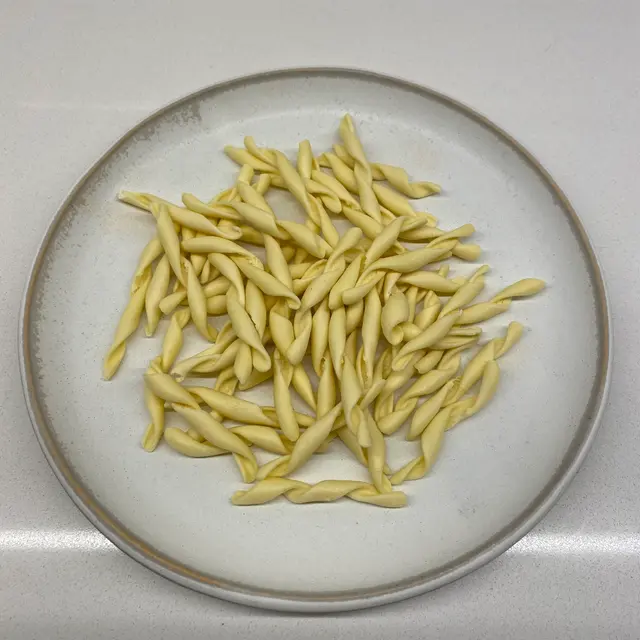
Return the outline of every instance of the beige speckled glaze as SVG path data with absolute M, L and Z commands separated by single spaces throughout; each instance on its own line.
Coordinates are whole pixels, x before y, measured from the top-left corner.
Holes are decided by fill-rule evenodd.
M 387 77 L 352 70 L 302 69 L 262 74 L 211 87 L 164 108 L 130 131 L 89 170 L 57 212 L 37 255 L 25 295 L 20 334 L 23 382 L 34 428 L 49 462 L 70 496 L 93 523 L 122 550 L 158 573 L 202 592 L 246 604 L 276 609 L 320 612 L 360 608 L 402 599 L 448 583 L 494 558 L 523 536 L 548 510 L 576 472 L 594 436 L 607 391 L 610 362 L 610 324 L 601 272 L 578 218 L 552 179 L 518 143 L 475 112 L 435 92 Z M 503 376 L 494 402 L 447 437 L 442 457 L 425 480 L 407 485 L 409 507 L 391 512 L 354 503 L 297 506 L 283 501 L 256 508 L 231 507 L 229 496 L 243 485 L 230 458 L 184 459 L 164 445 L 150 455 L 139 444 L 146 420 L 140 385 L 147 361 L 159 351 L 159 338 L 144 339 L 141 330 L 131 342 L 122 369 L 110 383 L 101 379 L 101 361 L 126 298 L 137 255 L 154 231 L 150 217 L 114 200 L 120 188 L 149 191 L 177 200 L 184 190 L 205 199 L 230 183 L 236 167 L 221 151 L 225 144 L 240 145 L 244 134 L 292 153 L 300 139 L 310 138 L 316 153 L 331 146 L 340 116 L 351 112 L 372 160 L 405 167 L 413 177 L 443 184 L 443 195 L 424 201 L 446 229 L 472 221 L 492 270 L 486 277 L 490 294 L 521 278 L 533 276 L 545 279 L 550 287 L 536 299 L 515 302 L 509 312 L 489 321 L 489 337 L 515 318 L 530 329 L 501 365 Z M 329 477 L 365 479 L 367 474 L 336 447 L 311 463 L 300 479 L 314 482 Z M 389 464 L 396 469 L 416 453 L 416 444 L 399 441 L 391 447 Z M 197 335 L 189 334 L 185 353 L 196 350 Z M 272 402 L 255 391 L 244 397 L 267 404 Z M 459 273 L 469 272 L 473 265 L 460 265 Z

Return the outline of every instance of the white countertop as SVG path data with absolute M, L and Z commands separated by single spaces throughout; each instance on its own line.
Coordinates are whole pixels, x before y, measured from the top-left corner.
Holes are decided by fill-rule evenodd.
M 0 243 L 0 434 L 0 638 L 131 638 L 297 638 L 333 637 L 366 638 L 636 638 L 640 636 L 640 424 L 636 378 L 640 377 L 640 298 L 636 286 L 640 265 L 636 239 L 640 233 L 637 186 L 640 179 L 640 82 L 638 74 L 640 4 L 633 2 L 576 1 L 527 3 L 493 0 L 482 2 L 287 2 L 125 1 L 85 2 L 33 0 L 0 5 L 0 169 L 2 197 Z M 19 306 L 29 268 L 46 226 L 69 188 L 110 143 L 143 117 L 174 98 L 224 79 L 270 68 L 309 65 L 355 66 L 400 76 L 429 86 L 471 105 L 513 134 L 539 158 L 571 199 L 592 238 L 607 278 L 615 331 L 614 370 L 609 405 L 591 453 L 571 487 L 539 527 L 505 555 L 457 583 L 421 597 L 374 610 L 318 617 L 287 615 L 244 608 L 193 593 L 149 572 L 116 549 L 84 519 L 53 476 L 37 443 L 26 413 L 18 372 L 16 338 Z

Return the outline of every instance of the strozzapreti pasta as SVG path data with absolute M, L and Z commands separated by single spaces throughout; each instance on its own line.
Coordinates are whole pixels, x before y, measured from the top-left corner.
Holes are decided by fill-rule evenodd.
M 434 214 L 414 209 L 410 201 L 440 194 L 440 186 L 431 181 L 413 181 L 403 168 L 370 160 L 352 117 L 346 114 L 337 127 L 341 143 L 315 157 L 310 140 L 300 141 L 295 158 L 245 136 L 244 147 L 226 146 L 223 152 L 241 167 L 233 185 L 206 199 L 184 192 L 181 206 L 150 193 L 121 191 L 119 200 L 151 214 L 150 240 L 139 257 L 125 307 L 103 364 L 104 379 L 111 379 L 125 358 L 127 344 L 144 318 L 147 337 L 164 330 L 161 349 L 143 374 L 143 400 L 150 418 L 142 438 L 142 448 L 151 453 L 163 442 L 172 450 L 190 458 L 232 457 L 244 481 L 253 485 L 232 494 L 231 503 L 241 506 L 260 505 L 282 497 L 295 504 L 349 500 L 384 507 L 403 507 L 408 496 L 396 486 L 427 475 L 438 458 L 447 431 L 482 410 L 496 394 L 500 376 L 498 361 L 522 338 L 523 325 L 511 321 L 502 337 L 490 339 L 472 353 L 483 334 L 482 323 L 509 310 L 513 300 L 540 293 L 546 283 L 534 277 L 518 280 L 482 302 L 489 266 L 484 264 L 468 275 L 448 275 L 452 263 L 478 260 L 482 248 L 466 241 L 476 230 L 470 222 L 449 230 L 439 228 Z M 323 480 L 312 485 L 294 477 L 315 456 L 335 445 L 360 464 L 367 480 Z M 405 439 L 418 442 L 415 457 L 392 470 L 386 439 L 407 425 Z M 271 189 L 287 190 L 299 205 L 304 222 L 281 219 L 268 199 Z M 273 405 L 260 406 L 234 394 L 267 384 L 272 389 Z M 186 330 L 198 335 L 204 344 L 200 351 L 179 359 Z M 311 413 L 295 411 L 295 394 Z M 262 464 L 257 450 L 276 456 Z

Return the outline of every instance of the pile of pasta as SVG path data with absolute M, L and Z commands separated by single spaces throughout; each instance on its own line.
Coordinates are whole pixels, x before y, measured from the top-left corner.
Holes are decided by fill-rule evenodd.
M 128 342 L 145 316 L 147 337 L 154 334 L 163 316 L 170 317 L 160 353 L 144 373 L 144 399 L 150 418 L 141 446 L 152 452 L 162 440 L 179 454 L 199 458 L 231 454 L 248 489 L 235 492 L 230 500 L 237 505 L 260 505 L 282 496 L 294 503 L 329 502 L 342 498 L 385 507 L 404 507 L 407 496 L 395 486 L 427 475 L 438 456 L 446 432 L 482 409 L 496 393 L 499 377 L 498 360 L 516 344 L 524 329 L 517 321 L 509 324 L 503 335 L 476 348 L 483 330 L 478 324 L 506 311 L 513 299 L 538 293 L 545 282 L 532 278 L 521 280 L 486 300 L 477 301 L 485 286 L 486 264 L 467 276 L 449 277 L 449 260 L 476 261 L 482 249 L 464 241 L 475 232 L 471 223 L 445 232 L 432 214 L 415 210 L 409 201 L 440 193 L 438 184 L 411 181 L 403 168 L 369 161 L 349 114 L 339 122 L 340 144 L 316 157 L 308 140 L 300 142 L 295 165 L 282 151 L 257 145 L 251 136 L 244 139 L 244 148 L 226 147 L 224 152 L 241 167 L 234 185 L 207 202 L 185 192 L 180 206 L 148 193 L 122 191 L 118 199 L 153 214 L 156 232 L 140 256 L 125 309 L 104 362 L 104 378 L 111 379 L 123 360 Z M 325 480 L 312 485 L 290 477 L 334 440 L 368 470 L 369 481 Z M 418 442 L 416 456 L 399 469 L 388 468 L 385 439 L 407 423 L 406 439 Z M 270 189 L 288 190 L 299 203 L 306 222 L 279 219 L 265 197 Z M 187 325 L 191 325 L 211 345 L 195 355 L 179 360 Z M 261 406 L 234 395 L 263 384 L 272 385 L 273 406 Z M 166 412 L 175 412 L 183 419 L 184 429 L 165 425 Z M 258 465 L 255 448 L 276 454 L 268 463 Z M 293 392 L 307 405 L 309 413 L 294 410 Z M 228 320 L 217 331 L 210 319 L 226 315 Z M 351 224 L 341 233 L 336 226 L 339 218 Z

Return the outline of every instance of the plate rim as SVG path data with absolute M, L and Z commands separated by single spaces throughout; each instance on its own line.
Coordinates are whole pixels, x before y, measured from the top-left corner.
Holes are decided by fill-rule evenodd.
M 56 211 L 44 234 L 32 263 L 20 307 L 18 334 L 19 367 L 25 403 L 36 437 L 51 468 L 68 495 L 89 521 L 119 549 L 154 572 L 188 588 L 235 603 L 273 610 L 303 613 L 335 612 L 367 608 L 398 601 L 430 591 L 465 576 L 499 556 L 528 533 L 548 512 L 572 481 L 590 449 L 602 419 L 610 386 L 612 361 L 612 317 L 603 272 L 585 228 L 567 197 L 546 169 L 522 144 L 488 118 L 464 103 L 438 91 L 403 78 L 354 67 L 311 66 L 280 68 L 231 78 L 186 94 L 154 111 L 120 136 L 89 168 L 70 190 Z M 571 225 L 587 261 L 597 307 L 598 332 L 601 336 L 595 390 L 586 406 L 586 420 L 569 445 L 560 465 L 537 497 L 526 506 L 514 520 L 482 545 L 442 567 L 436 574 L 429 577 L 419 576 L 379 587 L 311 595 L 250 587 L 204 574 L 172 559 L 131 533 L 95 499 L 75 474 L 60 450 L 39 406 L 31 369 L 29 325 L 34 287 L 51 240 L 66 211 L 81 188 L 111 155 L 146 125 L 171 110 L 209 93 L 220 92 L 247 84 L 283 78 L 309 75 L 353 77 L 393 85 L 441 102 L 489 129 L 517 152 L 551 190 Z

